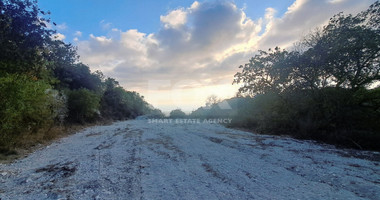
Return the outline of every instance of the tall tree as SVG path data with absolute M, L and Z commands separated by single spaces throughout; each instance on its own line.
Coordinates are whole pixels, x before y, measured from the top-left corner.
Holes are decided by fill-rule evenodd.
M 335 79 L 337 87 L 343 87 L 355 89 L 369 85 L 376 80 L 380 80 L 380 40 L 379 27 L 373 26 L 371 18 L 371 15 L 365 14 L 370 11 L 367 10 L 356 15 L 357 16 L 338 14 L 333 17 L 323 31 L 323 36 L 314 48 L 323 48 L 327 55 L 327 64 L 331 72 Z M 375 5 L 379 7 L 379 3 Z
M 40 10 L 37 6 L 36 1 L 28 0 L 4 0 L 0 2 L 0 70 L 1 74 L 10 73 L 27 73 L 33 76 L 42 76 L 44 69 L 44 65 L 45 63 L 42 54 L 46 44 L 49 40 L 54 31 L 48 30 L 46 24 L 50 20 L 39 16 L 49 14 Z
M 243 70 L 235 74 L 235 78 L 233 83 L 242 84 L 238 94 L 247 94 L 251 96 L 258 94 L 270 92 L 279 93 L 289 90 L 296 89 L 316 89 L 334 86 L 340 88 L 348 88 L 354 90 L 371 85 L 373 83 L 380 80 L 380 25 L 380 4 L 377 0 L 369 9 L 354 16 L 341 13 L 334 15 L 323 29 L 312 34 L 302 44 L 305 48 L 301 51 L 285 51 L 278 48 L 267 51 L 259 51 L 259 53 L 250 59 L 249 63 L 239 67 Z
M 259 53 L 250 59 L 248 63 L 239 67 L 242 68 L 242 72 L 235 73 L 235 78 L 233 83 L 240 84 L 240 82 L 243 86 L 239 88 L 239 94 L 245 94 L 249 96 L 253 96 L 259 94 L 270 92 L 281 92 L 287 89 L 289 89 L 291 81 L 291 63 L 292 53 L 288 52 L 277 47 L 273 50 L 269 49 L 269 52 L 263 51 L 259 51 Z

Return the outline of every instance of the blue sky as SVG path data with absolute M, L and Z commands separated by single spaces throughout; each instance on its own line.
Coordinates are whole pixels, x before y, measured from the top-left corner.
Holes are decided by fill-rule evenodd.
M 166 14 L 172 10 L 182 7 L 189 7 L 195 0 L 113 0 L 109 1 L 101 0 L 39 0 L 38 4 L 42 10 L 48 11 L 52 12 L 51 16 L 52 21 L 61 25 L 66 25 L 66 29 L 59 32 L 65 33 L 67 43 L 71 42 L 74 37 L 75 31 L 81 31 L 86 38 L 89 34 L 100 35 L 108 32 L 101 27 L 109 22 L 111 27 L 115 27 L 122 30 L 135 29 L 145 33 L 154 33 L 161 27 L 160 16 Z M 278 11 L 277 15 L 282 15 L 293 2 L 293 0 L 235 0 L 234 2 L 238 8 L 243 8 L 248 17 L 252 19 L 257 19 L 263 16 L 266 8 L 271 7 Z
M 229 98 L 235 95 L 239 86 L 231 84 L 235 73 L 239 71 L 238 66 L 246 63 L 259 50 L 265 50 L 278 46 L 282 48 L 292 48 L 293 44 L 316 28 L 324 26 L 333 15 L 341 12 L 354 14 L 366 9 L 375 0 L 259 0 L 213 0 L 197 1 L 183 0 L 179 1 L 167 0 L 153 1 L 141 0 L 137 1 L 121 0 L 39 0 L 39 5 L 42 10 L 51 11 L 51 19 L 57 24 L 58 38 L 77 46 L 81 61 L 89 66 L 91 70 L 100 70 L 106 75 L 117 79 L 125 89 L 139 92 L 145 96 L 147 101 L 156 107 L 168 112 L 173 109 L 179 108 L 189 112 L 204 104 L 208 96 L 215 95 L 221 98 Z

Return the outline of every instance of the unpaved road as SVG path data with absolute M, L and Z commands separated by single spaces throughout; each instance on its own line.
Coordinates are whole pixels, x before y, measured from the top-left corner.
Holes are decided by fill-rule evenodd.
M 18 161 L 7 165 L 0 165 L 0 199 L 7 199 L 166 199 L 307 199 L 380 199 L 380 169 L 379 154 L 375 152 L 361 152 L 350 150 L 339 150 L 327 145 L 319 145 L 309 141 L 300 141 L 288 138 L 259 135 L 225 128 L 219 125 L 211 124 L 153 124 L 143 120 L 131 120 L 110 125 L 89 128 L 72 136 L 65 138 Z M 355 155 L 368 158 L 351 157 Z

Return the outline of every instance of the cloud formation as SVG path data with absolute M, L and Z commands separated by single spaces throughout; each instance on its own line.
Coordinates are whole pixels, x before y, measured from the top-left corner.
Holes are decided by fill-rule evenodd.
M 173 96 L 173 87 L 180 88 L 183 95 L 194 96 L 194 98 L 188 97 L 189 105 L 195 101 L 200 102 L 195 107 L 203 103 L 207 96 L 211 92 L 222 97 L 234 96 L 237 86 L 226 86 L 231 84 L 234 75 L 238 70 L 238 66 L 247 62 L 258 49 L 266 49 L 271 47 L 280 46 L 284 48 L 289 47 L 296 41 L 315 27 L 325 24 L 332 15 L 342 11 L 349 13 L 354 13 L 367 8 L 374 0 L 325 0 L 321 1 L 311 0 L 296 0 L 280 18 L 275 17 L 276 10 L 272 8 L 267 8 L 265 15 L 258 19 L 250 19 L 243 10 L 230 2 L 225 1 L 207 2 L 200 3 L 196 1 L 189 7 L 172 10 L 165 15 L 160 16 L 161 28 L 154 33 L 147 34 L 134 29 L 124 31 L 114 28 L 110 30 L 107 35 L 99 36 L 90 35 L 88 40 L 77 40 L 81 60 L 95 70 L 100 69 L 107 75 L 117 78 L 128 90 L 136 90 L 147 96 L 148 100 L 154 103 L 158 96 Z M 155 88 L 159 91 L 159 94 L 148 90 L 150 86 L 159 80 L 167 80 L 171 82 L 165 86 Z M 103 29 L 110 29 L 111 24 L 102 20 L 101 25 Z M 225 86 L 224 91 L 218 91 L 221 85 Z M 163 104 L 162 101 L 155 104 Z
M 52 39 L 57 40 L 61 40 L 62 41 L 67 37 L 63 34 L 60 33 L 56 33 L 52 35 Z
M 318 1 L 314 0 L 296 0 L 288 9 L 286 13 L 280 18 L 270 18 L 270 26 L 265 31 L 258 45 L 259 48 L 265 49 L 277 46 L 286 47 L 290 46 L 294 42 L 300 39 L 314 29 L 323 25 L 326 24 L 331 17 L 336 14 L 343 11 L 347 14 L 354 14 L 368 8 L 370 4 L 374 2 L 373 0 L 363 0 L 359 1 L 353 0 L 322 0 Z
M 100 27 L 104 30 L 109 30 L 111 28 L 112 24 L 112 23 L 104 21 L 106 20 L 101 20 L 99 23 Z
M 76 31 L 74 34 L 74 36 L 81 37 L 82 36 L 82 32 L 80 31 Z
M 56 29 L 60 31 L 66 30 L 68 27 L 66 24 L 67 23 L 61 23 L 63 24 L 58 24 L 56 25 Z

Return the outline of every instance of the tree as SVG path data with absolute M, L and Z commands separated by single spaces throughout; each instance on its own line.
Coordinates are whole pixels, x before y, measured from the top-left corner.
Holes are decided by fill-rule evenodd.
M 336 83 L 336 87 L 342 87 L 356 89 L 369 85 L 376 80 L 380 80 L 380 33 L 378 27 L 374 27 L 371 23 L 371 15 L 367 15 L 368 10 L 355 15 L 357 16 L 338 14 L 333 17 L 323 31 L 323 37 L 318 42 L 314 48 L 321 48 L 326 52 L 327 56 L 326 64 L 329 70 L 332 74 Z M 380 8 L 377 1 L 377 9 Z
M 376 141 L 380 139 L 379 110 L 380 88 L 370 89 L 370 85 L 380 80 L 380 2 L 376 1 L 369 9 L 354 16 L 340 13 L 332 17 L 327 25 L 309 35 L 292 51 L 261 51 L 256 55 L 244 66 L 239 66 L 243 70 L 235 75 L 234 83 L 242 83 L 239 94 L 252 96 L 256 95 L 248 105 L 244 107 L 237 117 L 238 125 L 245 127 L 252 127 L 259 131 L 291 134 L 297 137 L 315 139 L 338 144 L 342 144 L 357 148 L 378 149 Z
M 111 78 L 107 78 L 104 83 L 105 87 L 105 90 L 101 100 L 101 110 L 102 116 L 109 118 L 120 120 L 130 118 L 134 118 L 140 115 L 146 114 L 152 110 L 148 104 L 144 99 L 145 98 L 136 92 L 127 91 L 119 85 L 119 84 L 115 79 Z
M 140 115 L 142 115 L 150 112 L 151 110 L 151 109 L 148 103 L 145 101 L 144 96 L 142 96 L 138 93 L 134 91 L 126 91 L 125 95 L 127 106 L 128 104 L 131 111 L 131 117 L 134 118 Z M 123 90 L 125 91 L 124 88 Z
M 269 52 L 263 51 L 259 51 L 259 53 L 250 59 L 248 63 L 239 67 L 242 68 L 242 72 L 235 73 L 233 84 L 238 84 L 242 83 L 242 85 L 239 89 L 239 94 L 245 94 L 249 96 L 253 96 L 257 94 L 261 94 L 269 92 L 273 92 L 278 93 L 288 89 L 291 85 L 292 76 L 291 78 L 291 69 L 292 53 L 284 50 L 280 50 L 277 46 L 274 50 L 269 49 Z
M 71 90 L 79 89 L 81 88 L 85 88 L 96 92 L 100 92 L 102 89 L 102 81 L 99 76 L 95 73 L 91 73 L 91 72 L 88 66 L 83 64 L 84 63 L 77 63 L 75 64 L 59 66 L 58 66 L 54 69 L 54 73 L 55 77 L 59 80 L 58 87 L 59 89 L 63 89 L 68 88 Z
M 249 63 L 239 67 L 243 70 L 235 74 L 234 83 L 243 85 L 239 88 L 239 95 L 245 94 L 249 96 L 266 93 L 280 93 L 297 89 L 309 89 L 314 90 L 327 87 L 348 88 L 354 90 L 371 85 L 373 83 L 380 80 L 380 31 L 379 27 L 380 3 L 377 1 L 367 10 L 360 13 L 355 16 L 340 13 L 332 17 L 329 22 L 322 30 L 318 30 L 306 38 L 301 44 L 304 48 L 300 51 L 287 51 L 276 48 L 267 52 L 261 51 L 249 60 Z
M 311 44 L 308 42 L 315 42 L 305 40 L 300 44 L 309 49 L 302 51 L 294 51 L 291 63 L 292 79 L 292 83 L 295 89 L 309 89 L 314 90 L 331 86 L 332 82 L 332 75 L 328 68 L 328 62 L 326 61 L 327 55 L 324 49 L 319 47 L 312 44 L 314 46 L 307 46 Z M 319 32 L 315 32 L 308 36 L 314 38 L 311 40 L 319 40 Z
M 176 110 L 172 110 L 169 115 L 170 118 L 185 118 L 186 116 L 186 114 L 180 109 L 174 109 Z
M 211 96 L 207 97 L 206 102 L 206 107 L 210 107 L 214 105 L 219 103 L 220 101 L 221 103 L 221 99 L 219 98 L 215 95 L 209 95 Z
M 46 63 L 46 67 L 49 72 L 51 76 L 51 80 L 50 81 L 55 88 L 61 90 L 69 87 L 70 82 L 71 78 L 67 77 L 71 75 L 71 69 L 77 63 L 79 63 L 78 56 L 75 48 L 70 44 L 66 44 L 62 41 L 58 40 L 50 40 L 46 46 L 44 51 L 42 55 L 43 55 Z
M 20 75 L 14 74 L 0 77 L 0 144 L 7 141 L 21 133 L 27 132 L 31 132 L 33 133 L 44 127 L 53 123 L 55 118 L 60 114 L 64 114 L 65 106 L 60 99 L 55 97 L 54 92 L 49 84 L 42 80 L 34 80 L 25 75 Z
M 104 93 L 101 100 L 101 110 L 102 116 L 109 118 L 120 120 L 129 118 L 131 116 L 131 112 L 133 112 L 127 107 L 131 106 L 127 104 L 126 96 L 126 92 L 123 88 L 119 87 L 115 87 L 111 88 L 108 87 Z
M 0 2 L 0 74 L 11 73 L 27 73 L 31 76 L 43 77 L 45 72 L 45 62 L 42 53 L 44 51 L 47 41 L 51 40 L 50 38 L 54 31 L 46 29 L 46 24 L 50 20 L 39 16 L 49 14 L 40 10 L 36 5 L 36 1 L 26 0 L 5 0 Z
M 76 122 L 81 122 L 81 123 L 94 120 L 95 118 L 99 116 L 99 108 L 100 96 L 89 90 L 84 88 L 80 89 L 66 92 L 68 93 L 68 99 L 69 119 Z
M 51 13 L 38 9 L 37 0 L 0 0 L 0 152 L 4 146 L 18 143 L 15 139 L 19 139 L 30 133 L 42 133 L 34 136 L 45 136 L 56 133 L 50 130 L 56 122 L 62 123 L 64 119 L 74 123 L 78 122 L 82 123 L 100 119 L 100 109 L 105 119 L 129 119 L 149 112 L 153 110 L 140 94 L 124 90 L 115 79 L 109 78 L 105 80 L 103 74 L 99 71 L 92 72 L 88 66 L 80 62 L 76 47 L 59 40 L 53 36 L 57 31 L 50 30 L 46 25 L 51 21 L 45 17 Z M 159 110 L 155 110 L 156 115 L 160 114 Z
M 309 70 L 316 72 L 317 79 L 323 80 L 322 87 L 327 85 L 336 87 L 349 88 L 355 90 L 359 88 L 367 86 L 380 79 L 379 69 L 380 51 L 380 31 L 379 26 L 380 4 L 378 1 L 373 4 L 365 11 L 361 12 L 355 16 L 351 15 L 345 15 L 341 13 L 333 16 L 325 27 L 311 34 L 303 41 L 303 45 L 309 49 L 303 53 L 302 58 L 308 60 Z M 301 71 L 301 75 L 305 76 L 308 72 Z M 302 62 L 300 62 L 302 68 Z

